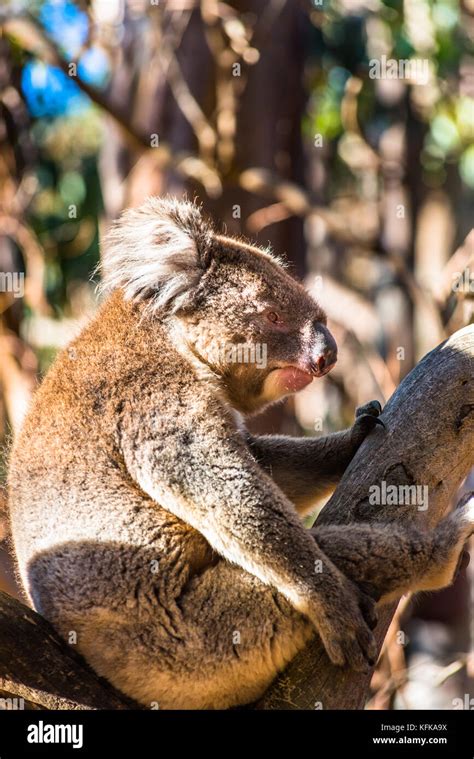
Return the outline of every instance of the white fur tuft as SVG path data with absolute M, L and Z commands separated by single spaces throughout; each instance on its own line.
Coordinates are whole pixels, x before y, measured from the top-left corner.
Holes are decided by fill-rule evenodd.
M 463 498 L 456 508 L 456 512 L 460 515 L 463 521 L 467 525 L 471 525 L 474 529 L 474 493 L 470 492 Z
M 449 515 L 448 518 L 454 525 L 457 530 L 460 529 L 465 541 L 471 534 L 474 534 L 474 492 L 465 493 L 454 509 Z
M 172 301 L 175 308 L 179 305 L 179 296 L 183 296 L 188 289 L 197 283 L 203 271 L 200 247 L 205 246 L 211 232 L 201 217 L 198 207 L 191 203 L 150 197 L 140 208 L 126 210 L 106 235 L 101 266 L 102 280 L 101 290 L 107 291 L 120 288 L 129 300 L 149 299 L 151 308 L 156 309 L 166 306 Z

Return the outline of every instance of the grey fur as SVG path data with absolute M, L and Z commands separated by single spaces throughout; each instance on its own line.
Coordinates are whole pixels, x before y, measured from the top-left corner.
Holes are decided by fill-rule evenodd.
M 442 583 L 450 581 L 461 547 L 472 528 L 472 507 L 447 520 L 432 536 L 399 527 L 399 541 L 393 542 L 393 527 L 304 529 L 301 518 L 336 483 L 377 417 L 372 407 L 356 420 L 353 429 L 322 439 L 254 438 L 245 431 L 240 418 L 286 395 L 292 377 L 305 377 L 314 351 L 328 339 L 324 312 L 268 253 L 214 233 L 194 206 L 153 199 L 140 209 L 126 213 L 109 238 L 104 264 L 109 295 L 94 320 L 56 361 L 38 391 L 11 457 L 9 487 L 11 526 L 20 575 L 31 602 L 67 639 L 74 630 L 78 648 L 100 674 L 146 706 L 158 703 L 161 708 L 223 708 L 256 700 L 290 659 L 317 631 L 334 663 L 365 670 L 377 651 L 368 625 L 374 624 L 374 603 L 361 588 L 367 582 L 380 593 L 406 590 L 444 572 Z M 243 363 L 227 364 L 210 350 L 216 339 L 228 344 L 265 342 L 269 362 L 265 370 Z M 403 563 L 415 543 L 423 553 L 424 563 Z

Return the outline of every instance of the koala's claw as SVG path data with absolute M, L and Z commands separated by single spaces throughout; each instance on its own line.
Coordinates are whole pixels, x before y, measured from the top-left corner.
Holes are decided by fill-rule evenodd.
M 375 606 L 375 601 L 368 595 L 361 591 L 359 598 L 359 607 L 361 611 L 363 617 L 367 625 L 370 630 L 374 630 L 377 625 L 378 621 L 378 617 Z
M 385 425 L 379 415 L 382 413 L 382 409 L 381 405 L 378 401 L 374 400 L 356 409 L 355 420 L 353 427 L 353 431 L 357 440 L 361 439 L 360 442 L 373 430 L 375 426 L 380 426 L 385 429 Z
M 374 600 L 352 583 L 348 582 L 345 588 L 344 596 L 336 611 L 326 606 L 327 614 L 319 617 L 317 627 L 329 657 L 334 664 L 341 666 L 348 666 L 357 671 L 366 672 L 375 664 L 377 656 L 377 645 L 371 630 L 375 627 L 377 620 Z M 335 625 L 336 613 L 338 621 Z
M 332 662 L 339 666 L 348 666 L 356 671 L 367 673 L 376 662 L 377 654 L 377 649 L 376 644 L 371 632 L 365 626 L 361 626 L 351 634 L 348 634 L 344 637 L 333 639 L 329 642 L 325 642 L 325 646 L 328 654 Z
M 369 415 L 374 417 L 378 417 L 382 412 L 382 407 L 378 400 L 373 400 L 356 409 L 356 413 L 355 414 L 356 418 L 365 415 Z
M 378 417 L 373 416 L 368 414 L 363 414 L 365 415 L 358 416 L 355 424 L 360 428 L 364 428 L 368 434 L 376 425 L 380 426 L 385 429 L 386 427 L 385 423 Z

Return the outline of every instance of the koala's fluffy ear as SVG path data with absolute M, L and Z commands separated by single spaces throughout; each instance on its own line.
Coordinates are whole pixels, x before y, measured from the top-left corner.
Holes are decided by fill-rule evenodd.
M 150 197 L 141 207 L 125 211 L 113 225 L 105 239 L 101 267 L 104 291 L 121 288 L 128 300 L 148 300 L 152 310 L 166 307 L 176 310 L 183 302 L 189 289 L 197 285 L 208 264 L 212 240 L 212 228 L 202 217 L 199 207 L 190 202 Z

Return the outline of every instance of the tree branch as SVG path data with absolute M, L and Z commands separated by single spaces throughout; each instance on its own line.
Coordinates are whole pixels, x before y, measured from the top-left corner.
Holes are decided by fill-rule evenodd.
M 23 698 L 27 708 L 80 710 L 85 709 L 135 709 L 140 707 L 98 676 L 76 652 L 60 638 L 49 623 L 35 612 L 7 594 L 0 592 L 0 699 Z
M 356 522 L 415 520 L 431 529 L 443 516 L 461 483 L 474 464 L 474 324 L 459 331 L 427 355 L 404 380 L 386 405 L 383 415 L 387 430 L 376 429 L 359 449 L 335 492 L 318 519 L 319 523 L 344 524 Z M 257 705 L 258 709 L 351 709 L 362 708 L 367 697 L 371 675 L 363 675 L 331 664 L 319 640 L 315 639 L 294 659 Z M 396 486 L 416 484 L 428 486 L 429 508 L 423 512 L 410 505 L 374 506 L 369 503 L 369 487 L 382 481 Z M 396 606 L 384 608 L 375 635 L 380 649 Z

